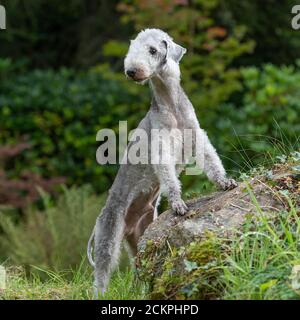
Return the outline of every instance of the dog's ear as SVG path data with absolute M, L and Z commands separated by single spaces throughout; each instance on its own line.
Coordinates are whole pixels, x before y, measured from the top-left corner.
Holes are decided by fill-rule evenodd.
M 183 47 L 177 44 L 171 40 L 163 40 L 163 42 L 166 47 L 166 55 L 165 59 L 171 58 L 177 63 L 179 63 L 181 59 L 186 52 L 187 50 Z

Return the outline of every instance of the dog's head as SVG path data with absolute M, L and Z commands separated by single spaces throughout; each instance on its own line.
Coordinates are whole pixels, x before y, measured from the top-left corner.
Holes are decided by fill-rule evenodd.
M 138 34 L 135 40 L 131 40 L 130 46 L 124 62 L 125 75 L 137 82 L 145 83 L 144 82 L 160 72 L 165 65 L 178 65 L 182 57 L 186 53 L 186 49 L 174 42 L 168 34 L 158 29 L 146 29 Z

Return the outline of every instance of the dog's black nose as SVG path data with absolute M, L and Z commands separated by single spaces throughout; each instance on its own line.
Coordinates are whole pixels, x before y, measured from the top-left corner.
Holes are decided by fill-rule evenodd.
M 135 75 L 137 71 L 136 69 L 130 69 L 126 71 L 126 73 L 129 77 L 133 78 Z

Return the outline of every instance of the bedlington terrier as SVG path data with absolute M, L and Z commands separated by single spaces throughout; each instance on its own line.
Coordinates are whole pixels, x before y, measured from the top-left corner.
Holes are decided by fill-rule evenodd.
M 106 204 L 96 221 L 95 227 L 88 245 L 88 255 L 90 263 L 94 266 L 95 281 L 94 285 L 96 298 L 105 292 L 111 272 L 118 260 L 121 242 L 124 236 L 134 253 L 136 253 L 138 240 L 148 226 L 153 220 L 160 193 L 166 194 L 170 206 L 175 214 L 183 215 L 189 210 L 181 196 L 181 187 L 178 176 L 182 170 L 182 166 L 177 165 L 173 154 L 169 163 L 134 164 L 130 163 L 121 164 L 118 172 L 107 198 Z M 202 155 L 204 160 L 202 169 L 207 174 L 208 178 L 224 190 L 238 186 L 234 180 L 226 177 L 226 173 L 217 152 L 211 144 L 204 130 L 200 128 L 193 106 L 180 85 L 180 73 L 179 62 L 187 50 L 175 43 L 168 34 L 158 29 L 147 29 L 140 32 L 135 39 L 131 41 L 124 65 L 126 76 L 136 82 L 141 83 L 149 82 L 152 93 L 152 100 L 150 109 L 144 119 L 140 123 L 137 129 L 143 129 L 150 136 L 153 129 L 164 129 L 171 130 L 175 128 L 181 132 L 185 129 L 190 129 L 194 132 L 192 146 L 198 148 L 196 136 L 200 136 Z M 94 240 L 94 262 L 92 256 L 92 244 Z M 133 146 L 131 141 L 127 147 L 127 151 Z M 182 145 L 180 150 L 174 151 L 182 154 Z

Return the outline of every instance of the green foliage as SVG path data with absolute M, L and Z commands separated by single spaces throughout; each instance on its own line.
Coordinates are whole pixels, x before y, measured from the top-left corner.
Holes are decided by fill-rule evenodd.
M 16 223 L 12 215 L 8 213 L 0 212 L 0 227 L 2 231 L 0 238 L 0 256 L 2 261 L 7 259 L 7 263 L 17 265 L 25 265 L 28 271 L 33 266 L 54 270 L 61 270 L 78 267 L 82 259 L 86 254 L 86 245 L 103 202 L 103 198 L 93 196 L 89 187 L 83 187 L 79 189 L 73 188 L 69 190 L 65 189 L 55 205 L 51 201 L 48 195 L 43 194 L 44 206 L 44 211 L 39 211 L 33 208 L 26 211 L 24 219 Z
M 300 129 L 299 119 L 300 107 L 300 61 L 298 61 L 297 67 L 291 66 L 283 66 L 280 68 L 270 64 L 263 65 L 262 71 L 253 67 L 242 69 L 243 78 L 246 92 L 243 100 L 244 104 L 243 108 L 245 112 L 243 116 L 243 121 L 246 125 L 244 130 L 250 134 L 254 134 L 264 136 L 270 136 L 274 137 L 278 136 L 278 131 L 281 130 L 281 134 L 292 143 L 299 139 Z
M 45 177 L 66 176 L 68 184 L 74 184 L 91 183 L 97 190 L 104 192 L 110 186 L 111 180 L 116 168 L 112 166 L 104 167 L 96 163 L 96 152 L 100 142 L 96 142 L 96 135 L 99 129 L 108 128 L 118 131 L 118 120 L 128 120 L 128 127 L 133 129 L 145 113 L 143 101 L 148 95 L 137 95 L 126 88 L 126 81 L 121 82 L 116 79 L 108 79 L 105 75 L 105 68 L 101 67 L 87 72 L 78 72 L 68 69 L 62 69 L 56 72 L 51 70 L 43 71 L 38 70 L 20 75 L 11 72 L 4 82 L 0 83 L 0 127 L 0 142 L 13 144 L 25 138 L 33 147 L 24 153 L 24 157 L 14 159 L 10 164 L 11 174 L 16 175 L 25 168 L 40 174 Z
M 241 99 L 241 104 L 227 104 L 220 106 L 216 117 L 215 134 L 212 134 L 212 139 L 217 136 L 216 145 L 225 153 L 232 153 L 231 159 L 228 161 L 238 165 L 243 161 L 247 163 L 248 168 L 262 163 L 265 154 L 277 155 L 284 153 L 286 154 L 300 147 L 300 126 L 299 122 L 300 106 L 300 71 L 298 62 L 297 66 L 285 66 L 279 67 L 269 64 L 264 65 L 261 69 L 253 67 L 243 68 L 241 71 L 242 75 L 243 87 Z M 275 158 L 275 155 L 268 158 Z M 232 152 L 233 148 L 237 152 Z

